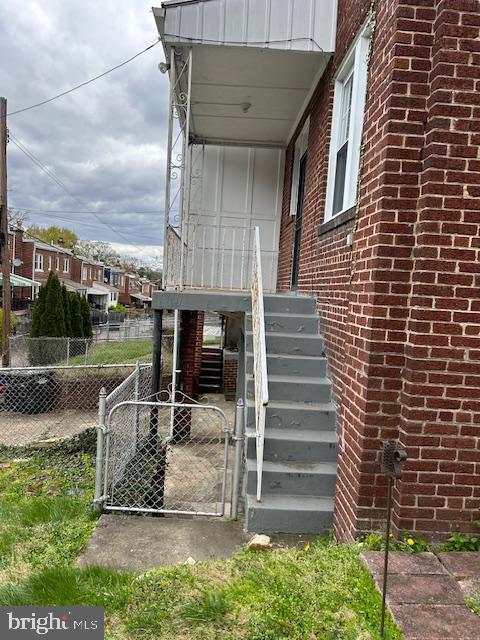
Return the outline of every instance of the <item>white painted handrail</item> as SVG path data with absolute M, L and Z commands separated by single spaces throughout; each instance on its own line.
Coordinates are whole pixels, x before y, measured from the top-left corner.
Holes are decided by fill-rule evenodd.
M 261 501 L 262 487 L 263 461 L 266 409 L 269 401 L 267 367 L 264 311 L 263 290 L 260 239 L 259 227 L 254 228 L 254 245 L 252 265 L 251 293 L 252 297 L 252 323 L 254 367 L 255 413 L 256 435 L 257 483 L 257 500 Z

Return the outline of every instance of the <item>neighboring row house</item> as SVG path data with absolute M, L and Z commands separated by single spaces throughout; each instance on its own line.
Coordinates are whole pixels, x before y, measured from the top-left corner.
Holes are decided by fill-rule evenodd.
M 253 531 L 316 532 L 331 527 L 342 540 L 384 527 L 387 481 L 381 466 L 383 442 L 392 439 L 408 452 L 403 478 L 396 483 L 393 502 L 394 527 L 441 539 L 454 531 L 474 532 L 480 506 L 480 26 L 478 0 L 189 0 L 167 0 L 153 12 L 164 48 L 171 85 L 169 128 L 175 142 L 179 128 L 183 151 L 171 144 L 167 151 L 164 287 L 152 297 L 154 310 L 177 309 L 182 313 L 180 385 L 190 393 L 197 359 L 195 339 L 205 311 L 218 311 L 237 323 L 238 373 L 237 394 L 246 405 L 245 496 L 246 527 Z
M 151 302 L 151 295 L 142 295 L 141 284 L 134 287 L 129 283 L 139 281 L 138 277 L 127 273 L 118 266 L 112 267 L 106 266 L 100 261 L 77 255 L 71 250 L 61 246 L 51 244 L 29 236 L 19 224 L 9 232 L 9 243 L 12 267 L 12 310 L 23 310 L 34 301 L 38 287 L 44 284 L 51 272 L 55 273 L 70 291 L 74 291 L 86 297 L 93 309 L 103 312 L 120 302 L 128 306 L 143 307 Z M 136 297 L 138 291 L 140 299 Z

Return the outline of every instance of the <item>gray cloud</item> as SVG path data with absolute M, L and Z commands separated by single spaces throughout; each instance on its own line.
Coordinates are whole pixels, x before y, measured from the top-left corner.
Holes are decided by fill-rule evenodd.
M 71 227 L 84 239 L 100 239 L 128 246 L 127 241 L 145 250 L 145 256 L 160 256 L 163 239 L 163 214 L 128 214 L 139 211 L 164 211 L 164 176 L 168 86 L 167 79 L 158 72 L 157 65 L 164 57 L 160 44 L 128 65 L 86 87 L 44 106 L 9 118 L 8 127 L 49 169 L 53 170 L 72 192 L 114 228 L 120 235 L 87 213 L 29 213 L 29 221 L 36 224 L 58 224 Z M 18 0 L 1 0 L 0 16 L 0 94 L 7 97 L 9 112 L 50 97 L 119 63 L 155 41 L 157 36 L 150 3 L 143 0 L 47 0 L 26 0 L 19 9 Z M 82 208 L 25 157 L 13 144 L 8 144 L 9 205 L 27 208 L 76 211 Z M 139 255 L 138 249 L 131 247 L 131 254 Z M 126 212 L 118 215 L 101 212 Z

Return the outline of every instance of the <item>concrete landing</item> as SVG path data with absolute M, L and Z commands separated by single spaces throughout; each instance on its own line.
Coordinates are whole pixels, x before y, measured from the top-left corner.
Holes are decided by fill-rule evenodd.
M 197 561 L 203 561 L 229 558 L 238 547 L 248 541 L 249 537 L 243 532 L 242 523 L 213 518 L 198 518 L 194 519 L 166 517 L 161 518 L 104 514 L 99 519 L 95 530 L 78 562 L 79 567 L 94 565 L 106 566 L 125 571 L 142 572 L 157 568 L 185 562 L 190 556 Z

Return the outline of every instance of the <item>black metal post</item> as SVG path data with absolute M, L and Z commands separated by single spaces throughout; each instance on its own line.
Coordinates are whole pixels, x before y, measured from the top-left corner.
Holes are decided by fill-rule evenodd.
M 393 478 L 389 475 L 388 480 L 387 507 L 387 514 L 385 538 L 385 549 L 384 566 L 383 577 L 382 600 L 381 623 L 381 636 L 384 637 L 385 629 L 385 616 L 386 604 L 387 582 L 388 571 L 389 551 L 391 520 L 391 504 L 392 498 Z
M 154 310 L 153 339 L 152 372 L 151 389 L 151 399 L 155 401 L 157 395 L 161 389 L 161 365 L 162 343 L 162 330 L 163 310 Z M 158 407 L 152 407 L 150 417 L 150 443 L 155 444 L 158 432 Z

